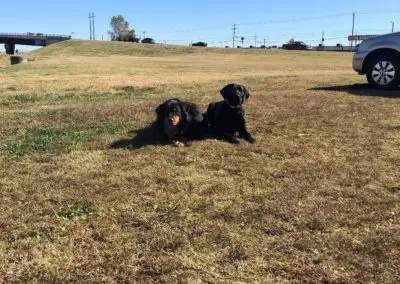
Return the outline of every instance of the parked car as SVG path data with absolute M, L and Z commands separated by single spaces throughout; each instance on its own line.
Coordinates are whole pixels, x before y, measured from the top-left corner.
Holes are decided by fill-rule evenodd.
M 195 42 L 197 43 L 193 43 L 192 46 L 196 46 L 207 47 L 207 43 L 203 42 Z
M 311 50 L 312 48 L 312 47 L 308 45 L 301 41 L 294 41 L 294 42 L 282 45 L 282 49 L 293 50 Z
M 373 86 L 380 89 L 390 89 L 397 88 L 400 84 L 400 32 L 396 32 L 370 38 L 363 41 L 358 47 L 355 54 L 354 54 L 352 63 L 353 69 L 361 75 L 365 74 L 369 83 Z
M 155 44 L 155 40 L 152 38 L 145 38 L 141 40 L 141 43 Z

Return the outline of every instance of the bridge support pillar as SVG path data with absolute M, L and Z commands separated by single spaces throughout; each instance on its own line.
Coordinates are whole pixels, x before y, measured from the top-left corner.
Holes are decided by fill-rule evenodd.
M 6 54 L 14 54 L 15 52 L 15 43 L 13 42 L 9 42 L 11 43 L 7 43 L 3 46 L 5 46 Z

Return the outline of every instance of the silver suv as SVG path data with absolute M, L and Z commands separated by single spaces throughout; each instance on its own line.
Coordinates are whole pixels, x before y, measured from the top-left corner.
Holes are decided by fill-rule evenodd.
M 369 83 L 375 87 L 382 89 L 388 89 L 397 88 L 400 84 L 400 32 L 397 32 L 374 37 L 364 40 L 359 46 L 353 58 L 353 69 L 361 75 L 365 74 Z

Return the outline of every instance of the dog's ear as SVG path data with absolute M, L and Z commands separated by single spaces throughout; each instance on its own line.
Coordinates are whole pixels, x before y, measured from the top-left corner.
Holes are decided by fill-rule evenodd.
M 191 103 L 187 102 L 182 102 L 181 100 L 178 106 L 179 106 L 179 108 L 182 118 L 190 120 L 191 118 Z
M 247 100 L 250 96 L 251 94 L 250 93 L 245 86 L 242 85 L 241 87 L 242 87 L 243 92 L 245 100 Z
M 237 85 L 232 83 L 225 86 L 225 87 L 220 90 L 220 93 L 224 99 L 226 99 L 230 97 L 233 92 L 234 94 L 235 90 L 235 85 Z
M 155 111 L 156 111 L 157 116 L 159 116 L 159 117 L 167 115 L 167 104 L 165 101 L 164 103 L 158 106 Z
M 191 119 L 192 119 L 197 122 L 199 122 L 203 121 L 203 116 L 201 112 L 199 110 L 197 105 L 193 103 L 188 103 L 188 112 L 190 115 Z

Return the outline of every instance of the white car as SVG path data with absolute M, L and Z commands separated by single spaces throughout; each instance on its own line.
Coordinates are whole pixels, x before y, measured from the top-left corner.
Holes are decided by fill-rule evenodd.
M 400 32 L 396 32 L 370 38 L 365 40 L 359 45 L 357 50 L 353 57 L 353 64 L 352 62 L 353 69 L 361 75 L 365 74 L 369 83 L 375 87 L 382 89 L 391 89 L 399 87 L 400 83 Z

